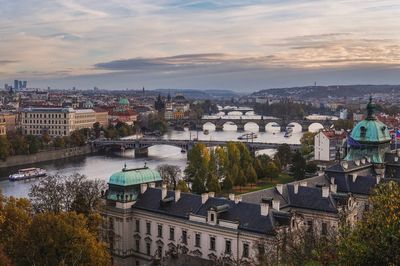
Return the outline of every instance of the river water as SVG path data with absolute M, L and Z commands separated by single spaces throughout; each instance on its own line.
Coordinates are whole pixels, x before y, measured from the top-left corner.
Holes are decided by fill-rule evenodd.
M 107 181 L 111 174 L 121 170 L 126 162 L 128 168 L 143 167 L 146 162 L 147 166 L 154 169 L 161 164 L 170 164 L 177 165 L 184 169 L 186 162 L 186 154 L 181 152 L 180 148 L 162 145 L 158 145 L 149 148 L 149 153 L 147 158 L 135 158 L 132 150 L 125 151 L 124 153 L 117 153 L 110 155 L 92 155 L 72 158 L 50 162 L 38 163 L 32 166 L 46 169 L 49 174 L 55 174 L 70 175 L 76 173 L 84 174 L 91 179 L 102 179 Z M 258 131 L 258 127 L 254 125 L 249 125 L 245 127 L 245 132 L 237 132 L 234 125 L 228 124 L 224 126 L 224 131 L 215 132 L 213 125 L 205 125 L 205 129 L 210 129 L 209 135 L 205 135 L 202 131 L 170 131 L 163 137 L 169 139 L 184 139 L 197 138 L 200 140 L 237 140 L 237 137 L 245 133 L 254 132 Z M 15 168 L 0 169 L 0 188 L 3 194 L 8 196 L 25 197 L 28 195 L 31 185 L 39 181 L 36 179 L 15 182 L 11 182 L 6 179 L 8 175 L 16 172 L 20 167 L 13 167 Z M 288 138 L 284 138 L 284 133 L 280 132 L 278 128 L 267 128 L 267 132 L 257 132 L 258 138 L 253 141 L 271 143 L 282 143 L 299 144 L 302 134 L 298 129 L 294 128 L 294 132 L 292 136 Z M 274 152 L 270 150 L 259 151 L 270 154 Z

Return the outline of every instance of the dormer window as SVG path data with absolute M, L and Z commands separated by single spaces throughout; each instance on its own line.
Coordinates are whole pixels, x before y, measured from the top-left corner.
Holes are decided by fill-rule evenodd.
M 211 213 L 210 216 L 210 221 L 213 222 L 214 222 L 215 218 L 215 214 L 213 213 Z
M 366 131 L 367 131 L 366 127 L 362 126 L 360 128 L 360 137 L 362 138 L 366 136 Z

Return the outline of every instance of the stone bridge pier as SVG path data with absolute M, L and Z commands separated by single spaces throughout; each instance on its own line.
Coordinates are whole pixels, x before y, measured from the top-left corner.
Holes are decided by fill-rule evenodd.
M 144 147 L 146 148 L 135 148 L 134 152 L 135 158 L 143 158 L 148 157 L 148 147 Z

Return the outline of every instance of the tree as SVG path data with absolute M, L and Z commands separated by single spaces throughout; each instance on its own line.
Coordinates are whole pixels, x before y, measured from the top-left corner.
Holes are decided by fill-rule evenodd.
M 257 175 L 255 170 L 251 164 L 250 164 L 247 169 L 246 172 L 247 181 L 252 184 L 255 184 L 257 181 Z
M 264 177 L 263 166 L 262 168 L 261 162 L 259 158 L 256 158 L 254 161 L 254 165 L 253 167 L 255 170 L 258 178 L 260 178 Z
M 281 167 L 286 168 L 287 165 L 291 163 L 292 159 L 292 153 L 289 145 L 287 144 L 283 144 L 278 147 L 277 152 L 275 155 L 275 159 L 280 162 Z
M 309 132 L 305 132 L 302 137 L 300 141 L 301 145 L 301 153 L 305 156 L 311 154 L 314 150 L 314 138 L 317 133 Z
M 209 176 L 207 180 L 207 190 L 210 191 L 217 193 L 219 193 L 221 191 L 221 187 L 217 176 L 215 174 L 211 173 L 209 173 Z
M 354 125 L 354 121 L 353 120 L 345 119 L 347 120 L 340 119 L 335 121 L 334 122 L 334 128 L 337 130 L 342 130 L 342 129 L 347 131 L 353 129 Z
M 25 249 L 29 251 L 18 259 L 21 264 L 30 265 L 111 265 L 111 260 L 105 243 L 99 241 L 88 229 L 88 222 L 85 216 L 71 212 L 57 214 L 53 213 L 41 213 L 34 216 L 31 224 L 28 228 L 27 235 L 27 241 Z
M 164 184 L 165 183 L 171 188 L 175 190 L 181 174 L 181 169 L 180 167 L 176 165 L 162 164 L 157 167 L 157 170 L 160 174 L 163 179 Z
M 240 191 L 241 189 L 241 187 L 246 185 L 247 181 L 243 171 L 241 170 L 239 170 L 239 172 L 234 184 L 240 187 Z
M 25 138 L 27 139 L 29 150 L 28 148 L 29 154 L 33 154 L 38 152 L 42 145 L 42 144 L 38 138 L 38 137 L 31 135 L 29 135 Z
M 56 137 L 53 141 L 54 147 L 59 148 L 64 148 L 66 146 L 65 139 L 62 137 L 58 137 L 60 136 Z
M 104 182 L 100 180 L 89 180 L 83 175 L 76 174 L 70 176 L 50 175 L 43 178 L 37 183 L 32 186 L 29 194 L 33 207 L 36 212 L 48 212 L 59 213 L 63 211 L 75 211 L 78 213 L 82 213 L 88 216 L 93 210 L 100 197 L 102 192 L 105 188 Z
M 232 190 L 233 186 L 232 178 L 230 176 L 226 176 L 223 181 L 223 182 L 222 186 L 223 190 L 228 192 Z
M 293 156 L 293 161 L 292 165 L 291 170 L 295 179 L 298 180 L 304 179 L 305 175 L 306 165 L 306 161 L 299 151 L 297 151 Z
M 185 182 L 187 181 L 185 181 L 181 179 L 180 181 L 179 179 L 176 189 L 181 190 L 181 192 L 189 192 L 189 188 L 187 183 Z
M 306 168 L 307 169 L 305 169 L 307 173 L 316 173 L 318 171 L 318 167 L 316 163 L 312 162 L 308 162 L 310 163 L 307 163 Z
M 352 265 L 398 265 L 400 258 L 400 185 L 392 180 L 388 182 L 380 183 L 374 190 L 369 200 L 373 207 L 369 211 L 365 212 L 363 219 L 355 227 L 340 243 L 340 260 L 341 264 Z
M 95 122 L 93 125 L 93 129 L 95 134 L 95 138 L 99 138 L 101 134 L 101 130 L 102 128 L 99 122 Z
M 264 170 L 264 175 L 265 177 L 269 177 L 271 181 L 271 183 L 273 178 L 277 178 L 279 173 L 279 169 L 276 165 L 274 161 L 273 162 L 272 160 L 268 162 Z
M 0 136 L 0 159 L 2 160 L 6 160 L 6 158 L 10 155 L 10 151 L 11 145 L 8 140 L 6 136 L 2 135 L 4 136 Z
M 192 183 L 192 191 L 196 193 L 202 193 L 206 191 L 206 183 L 208 171 L 208 166 L 209 158 L 207 149 L 205 145 L 201 143 L 197 143 L 188 153 L 188 163 L 185 172 L 189 179 Z

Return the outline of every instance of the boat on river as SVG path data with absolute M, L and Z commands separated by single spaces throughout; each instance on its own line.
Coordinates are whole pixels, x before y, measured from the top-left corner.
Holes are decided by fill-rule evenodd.
M 237 138 L 240 140 L 247 140 L 252 139 L 250 140 L 257 138 L 257 134 L 252 132 L 253 133 L 247 133 L 242 135 Z
M 26 168 L 24 169 L 19 169 L 17 173 L 11 175 L 7 178 L 11 181 L 16 181 L 34 178 L 46 176 L 47 175 L 47 171 L 43 169 L 39 168 Z
M 286 138 L 291 137 L 293 132 L 293 128 L 291 127 L 287 127 L 285 131 L 285 133 L 284 137 Z

